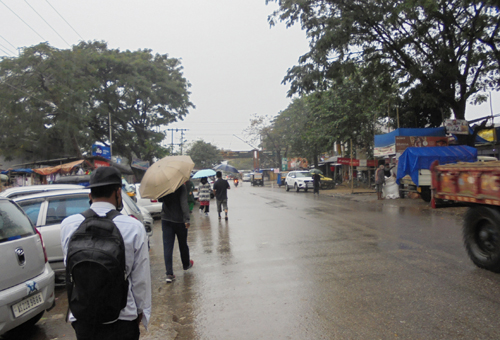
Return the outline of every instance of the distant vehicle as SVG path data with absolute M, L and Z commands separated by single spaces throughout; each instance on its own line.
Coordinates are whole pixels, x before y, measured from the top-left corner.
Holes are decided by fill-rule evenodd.
M 0 253 L 2 274 L 0 278 L 0 335 L 5 333 L 17 327 L 24 328 L 30 327 L 40 320 L 46 310 L 50 310 L 55 304 L 54 283 L 55 275 L 48 262 L 41 235 L 34 227 L 22 209 L 10 199 L 0 197 Z
M 263 186 L 264 184 L 264 178 L 262 173 L 252 173 L 251 176 L 251 185 L 256 186 Z
M 313 189 L 313 181 L 312 174 L 308 171 L 291 171 L 286 175 L 285 183 L 286 191 L 289 191 L 291 187 L 298 192 L 302 188 L 306 193 L 309 189 Z
M 60 223 L 67 217 L 71 215 L 80 213 L 86 210 L 90 207 L 89 197 L 90 189 L 83 188 L 78 190 L 66 190 L 50 191 L 36 194 L 17 197 L 14 201 L 24 210 L 31 221 L 36 227 L 42 236 L 44 241 L 49 262 L 52 268 L 57 275 L 64 274 L 63 255 L 60 238 Z M 124 208 L 121 213 L 136 218 L 143 224 L 148 235 L 152 235 L 152 229 L 145 224 L 143 216 L 140 210 L 132 199 L 126 195 L 122 195 Z
M 162 207 L 162 203 L 160 202 L 156 199 L 142 198 L 141 194 L 140 193 L 140 183 L 136 183 L 135 185 L 135 189 L 137 202 L 136 202 L 139 207 L 143 207 L 144 208 L 150 213 L 153 218 L 159 218 L 161 215 Z
M 244 173 L 242 176 L 242 181 L 245 182 L 250 182 L 251 180 L 251 173 Z

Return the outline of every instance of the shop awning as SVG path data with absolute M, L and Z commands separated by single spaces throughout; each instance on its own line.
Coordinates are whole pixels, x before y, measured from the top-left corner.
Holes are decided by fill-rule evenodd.
M 36 169 L 33 169 L 33 171 L 41 175 L 48 175 L 59 172 L 64 174 L 72 171 L 74 167 L 81 165 L 81 164 L 86 161 L 84 159 L 72 162 L 63 164 L 57 166 L 40 168 Z

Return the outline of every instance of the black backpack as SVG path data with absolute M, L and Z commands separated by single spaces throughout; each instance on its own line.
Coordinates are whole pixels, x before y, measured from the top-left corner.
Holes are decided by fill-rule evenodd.
M 89 209 L 81 214 L 86 218 L 71 237 L 68 246 L 66 265 L 66 284 L 69 308 L 78 321 L 96 324 L 104 323 L 117 320 L 121 311 L 127 304 L 128 287 L 129 283 L 126 273 L 125 254 L 125 247 L 122 235 L 112 220 L 121 213 L 115 210 L 109 211 L 105 217 L 100 217 L 93 210 Z

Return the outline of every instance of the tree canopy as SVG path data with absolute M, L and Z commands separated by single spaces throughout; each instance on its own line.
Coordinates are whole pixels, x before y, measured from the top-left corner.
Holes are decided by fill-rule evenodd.
M 279 2 L 279 9 L 269 18 L 271 25 L 283 20 L 288 26 L 298 23 L 305 30 L 310 41 L 310 51 L 301 57 L 298 65 L 289 69 L 283 82 L 291 84 L 289 95 L 329 89 L 333 79 L 343 78 L 362 63 L 373 75 L 390 76 L 397 85 L 397 92 L 400 98 L 407 96 L 413 100 L 412 108 L 408 111 L 421 116 L 423 111 L 432 112 L 432 117 L 422 118 L 438 126 L 452 111 L 457 119 L 464 119 L 467 100 L 474 98 L 478 103 L 485 99 L 484 91 L 499 88 L 500 42 L 498 31 L 500 27 L 498 1 L 424 0 L 392 0 L 384 1 L 362 0 L 267 0 L 267 2 Z
M 168 151 L 159 145 L 165 135 L 158 128 L 186 117 L 193 104 L 189 100 L 189 83 L 183 76 L 180 61 L 167 55 L 153 54 L 150 50 L 124 51 L 108 48 L 105 42 L 83 42 L 69 50 L 58 50 L 44 43 L 24 49 L 20 57 L 3 59 L 0 63 L 0 137 L 0 153 L 8 159 L 16 156 L 28 159 L 46 159 L 80 155 L 91 150 L 91 144 L 98 140 L 109 146 L 111 129 L 113 154 L 117 154 L 130 158 L 134 157 L 152 161 L 154 157 L 162 158 Z
M 191 158 L 195 164 L 195 168 L 200 169 L 210 169 L 217 165 L 221 163 L 222 159 L 221 151 L 215 146 L 202 140 L 199 140 L 195 142 L 188 148 L 187 153 Z

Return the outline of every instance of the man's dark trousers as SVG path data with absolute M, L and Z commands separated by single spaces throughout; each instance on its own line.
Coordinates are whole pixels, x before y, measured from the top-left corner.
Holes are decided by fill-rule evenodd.
M 187 244 L 188 229 L 184 223 L 177 223 L 169 221 L 162 220 L 162 228 L 164 252 L 164 258 L 166 269 L 166 275 L 173 275 L 172 259 L 173 255 L 173 250 L 175 241 L 175 237 L 177 236 L 179 247 L 181 259 L 184 268 L 188 268 L 190 265 L 190 261 L 189 248 Z
M 138 340 L 140 335 L 139 326 L 136 320 L 132 321 L 118 320 L 116 322 L 109 324 L 101 324 L 97 325 L 87 324 L 80 321 L 76 321 L 71 324 L 74 329 L 78 340 Z

